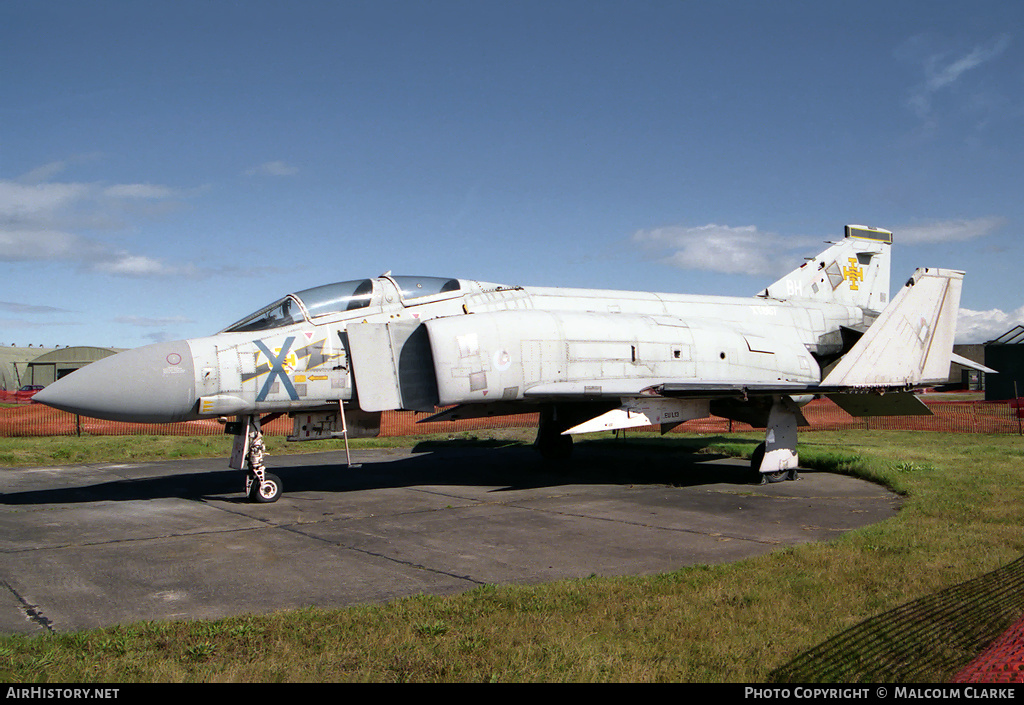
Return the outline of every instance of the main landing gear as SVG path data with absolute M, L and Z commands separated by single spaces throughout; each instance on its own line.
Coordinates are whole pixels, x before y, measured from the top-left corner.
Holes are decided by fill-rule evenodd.
M 806 425 L 799 407 L 787 396 L 774 398 L 769 413 L 765 440 L 756 447 L 751 457 L 751 478 L 757 484 L 766 484 L 798 479 L 798 455 L 796 450 L 797 428 L 801 421 Z

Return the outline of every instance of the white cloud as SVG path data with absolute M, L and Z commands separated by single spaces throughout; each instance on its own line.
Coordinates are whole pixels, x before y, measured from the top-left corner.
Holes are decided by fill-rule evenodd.
M 73 262 L 87 269 L 119 276 L 157 276 L 176 275 L 195 276 L 200 270 L 193 265 L 170 265 L 146 255 L 128 252 L 97 237 L 81 235 L 78 231 L 114 231 L 136 226 L 138 221 L 173 207 L 168 201 L 180 196 L 180 192 L 167 186 L 150 184 L 120 184 L 108 186 L 91 183 L 42 181 L 61 172 L 66 166 L 64 162 L 55 162 L 30 171 L 17 180 L 0 180 L 0 261 L 52 261 Z M 153 201 L 160 202 L 160 206 L 144 205 Z
M 108 187 L 103 190 L 104 195 L 114 198 L 149 199 L 164 199 L 176 196 L 177 192 L 173 189 L 163 186 L 148 184 L 121 184 Z
M 921 46 L 928 41 L 920 37 L 913 38 L 898 54 L 918 54 L 917 60 L 922 66 L 924 73 L 924 80 L 913 88 L 907 103 L 919 118 L 930 122 L 933 118 L 933 100 L 939 92 L 952 89 L 968 73 L 995 59 L 1007 50 L 1010 44 L 1010 36 L 1004 33 L 985 44 L 974 47 L 970 51 L 953 55 L 948 51 L 933 51 L 922 57 L 919 55 Z
M 269 161 L 245 171 L 246 176 L 292 176 L 298 173 L 298 168 L 290 165 L 282 161 Z
M 87 184 L 63 183 L 25 184 L 9 181 L 0 181 L 0 223 L 19 222 L 35 218 L 45 218 L 74 206 L 88 197 L 91 189 Z
M 661 262 L 683 269 L 692 269 L 716 272 L 767 275 L 783 274 L 802 263 L 802 251 L 814 240 L 805 238 L 784 237 L 777 234 L 759 231 L 756 226 L 733 227 L 714 224 L 695 227 L 673 226 L 637 231 L 632 236 L 631 241 L 659 257 Z
M 43 328 L 49 329 L 58 326 L 67 326 L 82 325 L 78 322 L 62 321 L 31 321 L 22 319 L 6 318 L 0 318 L 0 331 L 6 330 L 13 330 Z M 11 344 L 10 338 L 4 343 L 0 344 Z
M 41 166 L 34 169 L 19 177 L 18 181 L 27 184 L 34 184 L 49 181 L 58 174 L 67 168 L 67 161 L 56 161 Z
M 23 184 L 35 184 L 49 182 L 58 174 L 66 170 L 70 165 L 78 163 L 89 162 L 101 157 L 101 154 L 93 152 L 75 155 L 66 160 L 60 160 L 48 163 L 35 168 L 18 177 L 17 181 Z
M 956 340 L 957 344 L 976 343 L 982 343 L 998 337 L 1017 325 L 1024 325 L 1024 305 L 1012 312 L 1005 312 L 999 309 L 993 309 L 985 311 L 978 311 L 960 308 L 957 327 Z
M 159 260 L 142 255 L 135 255 L 125 252 L 120 252 L 93 264 L 94 270 L 110 274 L 132 276 L 164 275 L 174 273 L 172 269 Z
M 941 65 L 942 57 L 935 56 L 926 68 L 927 78 L 925 85 L 926 89 L 933 92 L 945 87 L 957 81 L 964 73 L 981 65 L 997 57 L 1008 48 L 1010 41 L 1009 35 L 1002 34 L 987 45 L 976 47 L 967 54 Z
M 0 261 L 22 261 L 69 260 L 77 257 L 88 257 L 88 252 L 92 247 L 81 238 L 73 234 L 50 229 L 43 227 L 23 229 L 10 228 L 0 223 Z
M 33 314 L 62 313 L 66 313 L 66 310 L 46 305 L 34 304 L 28 304 L 17 302 L 6 302 L 0 301 L 0 310 L 9 312 Z
M 966 241 L 986 236 L 1001 227 L 1007 222 L 1005 218 L 999 217 L 983 217 L 983 218 L 936 221 L 921 225 L 894 228 L 894 241 L 900 244 L 913 244 Z

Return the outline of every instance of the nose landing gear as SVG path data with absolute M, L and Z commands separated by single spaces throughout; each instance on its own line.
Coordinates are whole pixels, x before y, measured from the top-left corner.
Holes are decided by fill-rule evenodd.
M 262 419 L 252 415 L 238 418 L 236 423 L 227 425 L 225 431 L 235 435 L 230 466 L 235 469 L 246 470 L 245 493 L 250 502 L 257 503 L 274 503 L 281 497 L 282 485 L 280 478 L 274 474 L 265 471 L 264 462 L 265 449 L 261 427 L 262 423 L 276 418 L 280 414 L 275 414 Z

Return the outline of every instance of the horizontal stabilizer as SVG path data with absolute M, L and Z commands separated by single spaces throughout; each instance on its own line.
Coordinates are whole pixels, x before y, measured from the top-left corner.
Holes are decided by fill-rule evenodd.
M 963 277 L 963 272 L 943 269 L 918 269 L 876 321 L 822 382 L 823 387 L 857 388 L 862 387 L 913 387 L 944 382 L 948 377 Z
M 951 356 L 951 362 L 962 366 L 988 374 L 998 374 L 998 371 L 976 362 L 960 355 L 953 353 Z

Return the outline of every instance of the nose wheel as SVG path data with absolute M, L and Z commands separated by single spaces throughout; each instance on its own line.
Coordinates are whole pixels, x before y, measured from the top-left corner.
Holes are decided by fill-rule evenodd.
M 254 472 L 248 474 L 246 478 L 246 495 L 251 502 L 258 503 L 271 503 L 277 501 L 281 494 L 282 485 L 279 477 L 272 473 L 260 472 L 258 475 Z

